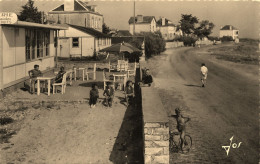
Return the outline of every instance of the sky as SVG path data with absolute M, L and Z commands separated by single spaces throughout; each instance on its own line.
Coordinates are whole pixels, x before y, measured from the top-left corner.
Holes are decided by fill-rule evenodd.
M 219 30 L 221 26 L 228 25 L 232 25 L 240 30 L 240 38 L 259 38 L 259 33 L 258 29 L 260 20 L 259 18 L 260 12 L 260 6 L 259 2 L 249 1 L 187 1 L 183 0 L 171 1 L 167 0 L 163 1 L 162 0 L 152 1 L 140 1 L 136 0 L 135 7 L 136 5 L 136 15 L 155 16 L 157 20 L 160 17 L 165 17 L 173 22 L 173 23 L 178 24 L 182 14 L 191 14 L 199 18 L 199 20 L 209 20 L 215 24 L 212 35 L 217 37 L 219 34 Z M 111 1 L 104 1 L 96 0 L 94 1 L 86 1 L 93 5 L 97 5 L 97 9 L 100 13 L 104 15 L 104 20 L 107 25 L 111 28 L 115 28 L 121 30 L 129 30 L 128 20 L 133 14 L 133 7 L 134 1 L 125 1 L 121 0 Z M 19 13 L 21 6 L 28 2 L 25 0 L 0 0 L 0 12 L 14 12 Z M 47 12 L 62 4 L 63 4 L 63 0 L 35 0 L 35 6 L 37 6 L 39 10 Z

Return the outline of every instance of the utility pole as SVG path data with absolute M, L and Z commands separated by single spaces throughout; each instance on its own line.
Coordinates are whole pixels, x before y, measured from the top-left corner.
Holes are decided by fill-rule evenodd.
M 135 0 L 134 1 L 134 14 L 133 27 L 133 35 L 135 35 Z

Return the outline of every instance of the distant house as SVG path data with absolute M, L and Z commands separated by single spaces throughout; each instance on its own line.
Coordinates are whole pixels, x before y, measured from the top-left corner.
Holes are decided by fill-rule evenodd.
M 221 27 L 220 32 L 220 38 L 222 38 L 224 36 L 230 36 L 234 39 L 232 40 L 235 40 L 239 38 L 239 30 L 233 26 L 231 25 L 226 25 L 223 27 Z
M 0 44 L 0 89 L 2 90 L 9 87 L 19 84 L 23 84 L 24 80 L 28 79 L 29 77 L 28 71 L 34 68 L 34 65 L 37 64 L 40 66 L 40 71 L 44 72 L 52 70 L 55 66 L 55 58 L 58 54 L 58 48 L 56 44 L 56 39 L 59 30 L 65 30 L 65 27 L 27 22 L 22 21 L 18 21 L 14 24 L 1 24 L 0 27 Z
M 69 24 L 63 25 L 69 29 L 67 30 L 61 30 L 59 34 L 60 56 L 61 57 L 80 57 L 93 56 L 94 52 L 98 52 L 101 49 L 111 46 L 111 37 L 103 33 L 91 28 L 74 25 Z
M 113 33 L 112 34 L 113 37 L 125 37 L 132 36 L 132 34 L 127 30 L 119 30 Z
M 137 17 L 131 17 L 128 22 L 129 24 L 129 30 L 132 35 L 133 33 L 133 27 L 135 21 L 135 33 L 146 32 L 155 32 L 156 30 L 156 20 L 154 16 L 147 16 L 137 15 Z
M 177 36 L 182 36 L 182 32 L 179 28 L 178 30 L 176 25 L 175 25 L 169 20 L 164 17 L 160 18 L 157 22 L 157 28 L 161 33 L 164 39 L 167 40 L 171 40 L 175 38 Z
M 65 3 L 59 6 L 48 12 L 48 22 L 63 24 L 67 23 L 76 25 L 81 26 L 93 28 L 99 31 L 102 31 L 103 19 L 103 15 L 98 12 L 95 5 L 88 5 L 88 3 L 87 2 L 83 2 L 79 0 L 66 0 Z

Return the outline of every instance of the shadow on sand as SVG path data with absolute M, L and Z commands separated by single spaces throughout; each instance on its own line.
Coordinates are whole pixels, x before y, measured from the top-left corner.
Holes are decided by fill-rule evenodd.
M 202 87 L 199 85 L 187 84 L 185 84 L 185 86 L 194 87 Z
M 141 98 L 141 92 L 140 88 L 137 84 L 135 87 L 136 99 L 135 104 L 132 105 L 127 107 L 122 124 L 119 131 L 109 159 L 112 162 L 116 164 L 119 163 L 142 163 L 144 162 L 143 153 L 143 124 L 142 119 Z M 137 74 L 136 77 L 139 77 L 138 72 L 137 70 Z M 136 78 L 136 81 L 140 80 Z

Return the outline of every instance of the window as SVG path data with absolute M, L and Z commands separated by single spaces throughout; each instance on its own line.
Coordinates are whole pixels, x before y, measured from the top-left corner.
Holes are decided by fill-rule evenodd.
M 72 38 L 72 47 L 79 47 L 79 38 Z
M 25 43 L 26 59 L 27 61 L 32 60 L 39 58 L 41 58 L 45 56 L 49 56 L 49 51 L 50 35 L 50 31 L 43 30 L 27 29 L 26 28 L 25 35 Z
M 238 31 L 236 31 L 236 35 L 238 35 Z
M 102 45 L 106 45 L 106 39 L 104 38 L 102 39 L 103 43 Z
M 49 56 L 49 48 L 50 38 L 50 34 L 47 30 L 47 32 L 45 32 L 44 40 L 45 38 L 44 42 L 45 52 L 45 56 Z
M 98 45 L 102 45 L 102 38 L 98 38 Z
M 44 39 L 44 35 L 42 34 L 45 34 L 41 31 L 37 31 L 37 58 L 43 57 L 43 49 Z

